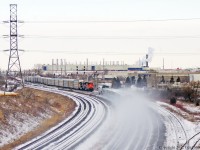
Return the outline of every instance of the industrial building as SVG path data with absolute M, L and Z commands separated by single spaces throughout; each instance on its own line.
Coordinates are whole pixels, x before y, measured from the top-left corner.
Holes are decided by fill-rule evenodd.
M 96 62 L 89 62 L 87 61 L 83 63 L 71 63 L 61 59 L 60 62 L 57 58 L 56 62 L 55 64 L 53 59 L 52 62 L 52 64 L 38 64 L 34 65 L 34 69 L 42 70 L 46 72 L 53 73 L 65 74 L 71 72 L 77 72 L 77 70 L 80 74 L 83 71 L 121 71 L 136 70 L 141 71 L 143 67 L 149 68 L 146 65 L 147 64 L 148 66 L 148 63 L 145 64 L 145 66 L 141 66 L 131 65 L 125 64 L 124 61 L 119 62 L 119 61 L 103 61 L 98 63 Z
M 45 74 L 50 74 L 59 75 L 67 77 L 67 76 L 71 76 L 71 78 L 81 78 L 84 76 L 83 80 L 84 79 L 88 79 L 88 77 L 96 78 L 100 81 L 104 82 L 105 80 L 110 81 L 115 77 L 119 77 L 123 80 L 124 80 L 128 77 L 132 77 L 133 75 L 137 79 L 139 75 L 144 76 L 147 78 L 147 86 L 150 87 L 159 87 L 159 85 L 162 81 L 163 77 L 165 81 L 165 85 L 170 83 L 170 79 L 173 78 L 175 82 L 179 78 L 182 83 L 186 83 L 197 80 L 197 77 L 199 80 L 199 72 L 193 72 L 189 70 L 173 69 L 149 68 L 148 63 L 147 61 L 144 66 L 131 65 L 125 64 L 122 60 L 121 62 L 117 61 L 103 61 L 98 63 L 96 62 L 88 62 L 88 60 L 84 63 L 67 63 L 63 60 L 60 60 L 60 64 L 57 58 L 56 62 L 55 64 L 53 59 L 51 66 L 50 64 L 46 65 L 38 64 L 34 66 L 35 70 L 40 70 Z

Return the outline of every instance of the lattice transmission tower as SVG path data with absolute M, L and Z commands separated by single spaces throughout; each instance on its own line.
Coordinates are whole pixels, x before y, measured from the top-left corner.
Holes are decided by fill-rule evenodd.
M 10 4 L 10 45 L 8 67 L 6 75 L 6 89 L 8 84 L 8 79 L 9 77 L 14 78 L 19 77 L 21 78 L 21 82 L 22 86 L 24 86 L 22 73 L 21 68 L 18 50 L 18 28 L 17 11 L 17 4 Z

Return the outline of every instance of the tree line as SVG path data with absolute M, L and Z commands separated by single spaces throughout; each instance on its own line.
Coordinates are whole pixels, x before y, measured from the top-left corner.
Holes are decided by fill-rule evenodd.
M 135 86 L 140 88 L 145 87 L 147 86 L 147 82 L 146 75 L 138 75 L 137 80 L 135 76 L 133 76 L 129 77 L 129 76 L 126 78 L 124 83 L 125 87 L 131 87 L 131 85 L 135 85 Z M 121 83 L 119 78 L 117 76 L 116 78 L 114 77 L 112 81 L 112 88 L 121 88 Z

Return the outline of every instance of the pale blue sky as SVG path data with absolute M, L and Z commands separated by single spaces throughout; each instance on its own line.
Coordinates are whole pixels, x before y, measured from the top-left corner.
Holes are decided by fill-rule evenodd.
M 200 38 L 191 38 L 194 36 L 200 36 L 200 19 L 194 20 L 168 21 L 137 22 L 119 23 L 114 22 L 110 23 L 67 23 L 61 24 L 55 23 L 45 24 L 37 23 L 33 24 L 27 23 L 20 25 L 19 34 L 27 35 L 54 36 L 127 36 L 140 37 L 133 39 L 63 39 L 41 38 L 37 39 L 31 38 L 19 39 L 19 48 L 27 50 L 58 51 L 65 51 L 88 52 L 82 55 L 65 53 L 40 53 L 26 52 L 21 55 L 21 60 L 22 68 L 32 67 L 36 63 L 51 63 L 51 58 L 67 59 L 67 61 L 83 61 L 87 58 L 92 61 L 99 61 L 103 59 L 124 61 L 129 64 L 135 63 L 138 59 L 143 57 L 143 55 L 126 54 L 116 55 L 106 55 L 106 52 L 113 53 L 119 52 L 130 53 L 146 53 L 148 48 L 151 47 L 155 49 L 155 54 L 150 65 L 154 67 L 161 67 L 163 56 L 165 59 L 165 64 L 167 68 L 172 68 L 199 67 L 200 62 L 199 58 L 200 54 L 195 56 L 196 53 L 200 53 Z M 180 19 L 189 18 L 200 18 L 200 0 L 112 0 L 31 0 L 0 0 L 0 21 L 7 20 L 9 19 L 9 4 L 14 3 L 18 4 L 18 19 L 26 21 L 38 21 L 42 20 L 47 21 L 63 21 L 71 21 L 75 20 L 80 21 L 91 20 L 116 20 L 122 21 L 137 20 Z M 7 64 L 8 54 L 0 52 L 0 68 L 6 68 Z M 9 40 L 0 38 L 0 50 L 9 48 Z M 0 36 L 9 33 L 9 26 L 4 24 L 0 24 Z M 171 55 L 161 54 L 166 52 L 175 53 L 194 53 L 194 55 Z M 164 37 L 169 36 L 177 36 L 180 38 L 166 38 L 162 39 L 156 38 L 143 38 L 141 37 L 158 36 Z M 95 54 L 89 54 L 90 51 L 98 53 Z M 103 54 L 99 54 L 99 52 L 103 52 Z

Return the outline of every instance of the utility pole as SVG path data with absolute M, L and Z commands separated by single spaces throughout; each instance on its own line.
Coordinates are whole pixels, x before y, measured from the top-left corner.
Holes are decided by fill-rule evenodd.
M 54 73 L 54 59 L 52 59 L 52 76 Z
M 12 76 L 16 77 L 18 74 L 18 72 L 21 79 L 21 85 L 24 86 L 24 84 L 21 69 L 20 61 L 18 51 L 18 34 L 17 29 L 18 25 L 17 14 L 17 4 L 10 4 L 10 48 L 9 52 L 10 51 L 8 64 L 8 68 L 6 74 L 6 88 L 7 90 L 8 81 L 8 77 Z
M 63 64 L 63 59 L 61 59 L 61 66 L 60 64 L 61 72 L 61 76 L 62 76 Z
M 86 60 L 86 69 L 88 72 L 88 57 Z
M 103 67 L 102 68 L 103 72 L 102 77 L 104 81 L 105 77 L 104 75 L 105 73 L 105 66 L 104 68 L 105 63 L 104 65 L 105 61 L 103 57 Z
M 163 71 L 164 69 L 164 57 L 163 59 Z
M 57 65 L 56 69 L 56 73 L 60 72 L 59 71 L 59 61 L 58 58 L 56 63 L 57 63 L 56 67 Z
M 65 69 L 65 77 L 66 75 L 66 59 L 64 59 Z

